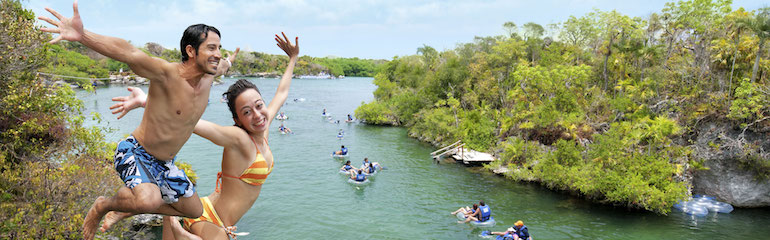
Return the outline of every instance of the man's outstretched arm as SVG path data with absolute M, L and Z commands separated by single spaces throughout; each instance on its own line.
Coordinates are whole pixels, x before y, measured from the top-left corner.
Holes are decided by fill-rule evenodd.
M 119 38 L 101 35 L 85 30 L 82 21 L 80 17 L 76 0 L 73 4 L 73 18 L 67 18 L 47 7 L 46 10 L 56 17 L 60 21 L 56 21 L 50 18 L 42 16 L 37 18 L 56 26 L 56 28 L 41 28 L 40 30 L 46 32 L 60 34 L 48 43 L 52 44 L 61 40 L 74 41 L 80 42 L 86 46 L 108 57 L 128 64 L 137 75 L 153 80 L 165 80 L 166 78 L 164 67 L 170 66 L 165 60 L 151 57 L 135 47 L 125 40 Z

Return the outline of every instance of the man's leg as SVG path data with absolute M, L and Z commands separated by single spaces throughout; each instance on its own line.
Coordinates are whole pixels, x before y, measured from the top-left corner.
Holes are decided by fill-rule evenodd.
M 162 204 L 154 210 L 145 213 L 151 213 L 169 216 L 181 216 L 191 218 L 199 218 L 203 211 L 202 206 L 198 197 L 197 193 L 192 196 L 185 198 L 180 198 L 179 202 L 172 204 Z M 140 213 L 116 211 L 109 211 L 104 217 L 103 224 L 99 230 L 104 232 L 110 229 L 113 224 L 118 222 L 123 219 L 124 219 Z M 192 200 L 196 201 L 198 206 L 191 202 Z M 200 211 L 196 210 L 200 208 Z
M 180 198 L 178 202 L 171 204 L 163 204 L 162 200 L 159 206 L 152 210 L 139 212 L 128 209 L 117 209 L 111 208 L 107 210 L 108 212 L 104 217 L 104 222 L 99 230 L 103 232 L 111 228 L 113 224 L 121 220 L 136 214 L 147 213 L 152 213 L 170 216 L 179 216 L 191 218 L 197 218 L 201 216 L 203 211 L 203 208 L 196 192 L 193 196 Z M 153 184 L 148 184 L 155 187 L 155 193 L 158 193 L 156 198 L 160 199 L 159 189 Z M 135 189 L 145 184 L 141 184 L 134 188 Z
M 104 215 L 111 211 L 116 211 L 132 213 L 150 213 L 159 207 L 163 202 L 160 195 L 159 189 L 156 185 L 147 183 L 142 183 L 131 189 L 122 186 L 114 196 L 108 198 L 102 197 L 97 198 L 88 212 L 83 225 L 83 238 L 89 240 L 93 238 L 96 228 Z
M 103 223 L 99 230 L 102 232 L 104 232 L 110 229 L 113 224 L 118 222 L 124 219 L 136 215 L 133 213 L 126 212 L 110 211 L 104 216 Z
M 180 216 L 190 218 L 197 218 L 201 216 L 203 212 L 203 207 L 201 201 L 196 192 L 190 197 L 181 197 L 177 202 L 169 204 L 164 204 L 159 207 L 155 213 L 172 216 Z

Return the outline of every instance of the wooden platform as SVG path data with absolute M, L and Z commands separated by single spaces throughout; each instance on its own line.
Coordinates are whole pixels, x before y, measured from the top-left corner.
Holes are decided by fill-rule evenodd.
M 459 162 L 463 162 L 463 163 L 468 165 L 473 164 L 478 164 L 489 163 L 495 160 L 494 156 L 488 153 L 480 152 L 462 147 L 457 149 L 450 157 L 454 159 Z
M 476 151 L 471 149 L 465 148 L 465 144 L 460 141 L 456 142 L 431 153 L 431 156 L 437 161 L 441 158 L 450 158 L 456 160 L 454 161 L 462 162 L 467 165 L 478 165 L 491 162 L 495 160 L 494 156 L 490 154 Z

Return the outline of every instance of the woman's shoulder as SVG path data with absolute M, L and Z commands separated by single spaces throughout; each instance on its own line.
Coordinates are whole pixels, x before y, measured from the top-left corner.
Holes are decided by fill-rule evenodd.
M 252 140 L 251 139 L 248 133 L 244 130 L 243 129 L 236 126 L 226 126 L 222 128 L 225 130 L 223 131 L 227 132 L 227 135 L 231 137 L 234 141 L 235 146 L 232 147 L 235 147 L 242 148 L 245 146 L 253 146 Z

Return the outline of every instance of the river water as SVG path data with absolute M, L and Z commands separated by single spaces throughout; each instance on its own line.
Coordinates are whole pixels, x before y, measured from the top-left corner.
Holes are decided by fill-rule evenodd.
M 405 128 L 373 126 L 356 123 L 344 123 L 345 116 L 362 103 L 372 101 L 375 88 L 371 78 L 348 78 L 343 79 L 294 79 L 286 105 L 282 109 L 290 118 L 285 122 L 296 134 L 278 135 L 278 121 L 273 122 L 269 143 L 275 158 L 275 168 L 264 185 L 259 199 L 237 225 L 238 230 L 251 233 L 238 239 L 480 239 L 481 230 L 502 231 L 518 220 L 523 220 L 535 239 L 768 239 L 770 231 L 770 209 L 737 209 L 729 214 L 712 214 L 698 219 L 678 212 L 667 216 L 592 203 L 533 184 L 513 182 L 480 169 L 447 162 L 435 163 L 428 155 L 435 147 L 408 137 Z M 108 141 L 119 141 L 137 127 L 141 119 L 142 109 L 138 109 L 119 120 L 109 113 L 110 98 L 128 94 L 125 86 L 98 87 L 95 93 L 80 91 L 77 96 L 85 102 L 85 113 L 98 112 L 103 116 L 101 121 L 90 120 L 85 123 L 113 129 L 107 136 Z M 194 134 L 178 154 L 178 160 L 191 163 L 199 177 L 197 189 L 202 197 L 211 193 L 215 186 L 216 173 L 220 170 L 221 148 Z M 330 153 L 343 145 L 350 149 L 350 159 L 356 167 L 366 157 L 387 167 L 366 185 L 355 185 L 347 182 L 345 176 L 338 173 L 341 162 L 330 157 Z M 450 212 L 483 199 L 490 205 L 498 225 L 491 228 L 479 228 L 459 223 Z M 224 84 L 212 86 L 209 104 L 202 118 L 223 125 L 231 125 L 233 121 L 225 103 L 220 102 L 221 95 L 235 79 L 225 79 Z M 266 99 L 272 99 L 279 79 L 252 79 Z M 320 116 L 323 108 L 333 115 L 333 120 L 341 120 L 341 124 L 331 123 Z M 344 139 L 339 140 L 335 137 L 340 129 L 345 131 Z

